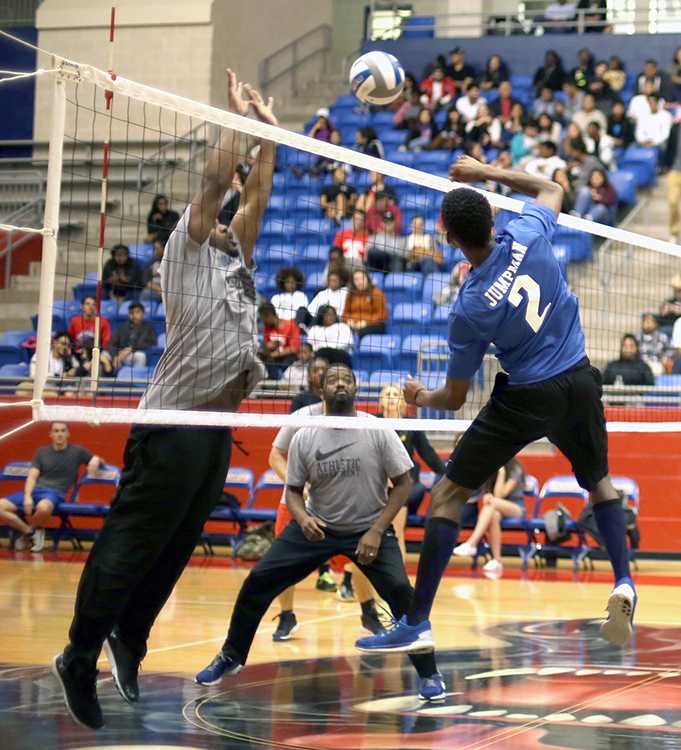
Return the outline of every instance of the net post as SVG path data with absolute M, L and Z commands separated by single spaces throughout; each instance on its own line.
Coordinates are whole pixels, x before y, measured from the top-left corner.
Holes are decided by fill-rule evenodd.
M 65 131 L 66 99 L 65 84 L 59 73 L 53 76 L 52 117 L 49 144 L 49 150 L 44 219 L 43 224 L 47 231 L 43 234 L 36 348 L 36 368 L 33 393 L 33 418 L 38 420 L 47 373 L 51 344 L 52 317 L 54 297 L 54 286 L 58 248 L 57 243 L 58 239 L 64 135 Z

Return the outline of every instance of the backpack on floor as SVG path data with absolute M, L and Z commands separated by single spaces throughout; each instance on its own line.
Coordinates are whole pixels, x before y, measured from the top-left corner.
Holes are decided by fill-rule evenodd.
M 546 511 L 543 516 L 545 528 L 545 534 L 547 543 L 556 544 L 560 544 L 570 538 L 571 532 L 567 530 L 567 524 L 571 519 L 569 512 L 565 506 L 559 504 L 556 508 Z
M 578 520 L 580 526 L 596 543 L 599 547 L 604 548 L 603 540 L 597 526 L 593 509 L 593 505 L 589 503 L 584 508 Z M 638 549 L 640 545 L 640 531 L 638 527 L 636 511 L 630 507 L 625 507 L 625 519 L 630 548 L 634 550 Z
M 274 540 L 274 522 L 268 521 L 247 532 L 242 540 L 235 547 L 233 553 L 233 557 L 238 557 L 243 560 L 258 560 L 267 552 L 272 545 Z

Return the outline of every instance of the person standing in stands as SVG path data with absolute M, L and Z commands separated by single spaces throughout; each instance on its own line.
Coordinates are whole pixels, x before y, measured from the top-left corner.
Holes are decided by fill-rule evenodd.
M 46 523 L 65 501 L 66 492 L 76 483 L 82 465 L 86 466 L 88 475 L 93 476 L 102 464 L 102 460 L 86 448 L 69 443 L 70 432 L 67 423 L 53 422 L 50 427 L 50 445 L 38 448 L 31 463 L 23 492 L 18 492 L 0 499 L 0 525 L 5 525 L 19 532 L 14 547 L 17 551 L 29 549 L 36 554 L 44 549 Z

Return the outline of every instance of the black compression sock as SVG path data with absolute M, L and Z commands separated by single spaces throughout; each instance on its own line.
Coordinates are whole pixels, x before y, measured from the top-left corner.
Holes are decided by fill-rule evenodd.
M 343 577 L 343 585 L 350 587 L 352 586 L 352 572 L 348 571 L 345 571 Z
M 375 612 L 375 602 L 373 598 L 361 603 L 362 613 L 366 615 L 371 614 Z

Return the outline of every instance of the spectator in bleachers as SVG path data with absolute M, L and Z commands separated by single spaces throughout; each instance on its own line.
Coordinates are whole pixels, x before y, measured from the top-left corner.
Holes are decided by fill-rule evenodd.
M 329 118 L 330 114 L 329 109 L 325 107 L 320 107 L 315 114 L 315 122 L 307 135 L 312 138 L 327 142 L 331 142 L 331 135 L 336 129 L 331 123 Z
M 510 144 L 511 140 L 517 133 L 522 132 L 528 119 L 526 116 L 525 109 L 522 103 L 516 101 L 511 108 L 511 115 L 508 120 L 504 120 L 500 117 L 502 128 L 502 137 L 506 143 Z
M 662 159 L 664 166 L 669 170 L 667 176 L 667 190 L 669 209 L 670 242 L 678 242 L 681 231 L 681 215 L 678 207 L 681 202 L 681 125 L 676 117 L 676 121 L 672 126 Z
M 544 86 L 541 90 L 538 98 L 534 101 L 531 112 L 532 117 L 536 119 L 542 114 L 547 114 L 553 118 L 556 114 L 556 105 L 558 100 L 556 99 L 554 90 L 548 86 Z
M 420 111 L 416 121 L 410 126 L 404 144 L 400 146 L 400 150 L 420 151 L 429 147 L 433 140 L 437 137 L 439 130 L 431 110 L 425 108 Z
M 603 76 L 604 79 L 608 84 L 612 92 L 619 95 L 626 83 L 626 73 L 621 59 L 616 55 L 611 55 L 607 64 L 607 69 Z
M 429 110 L 434 111 L 447 107 L 456 96 L 457 92 L 457 88 L 454 82 L 445 75 L 444 68 L 437 67 L 433 70 L 432 74 L 423 80 L 420 85 L 421 95 L 421 104 Z
M 493 117 L 489 106 L 486 101 L 482 101 L 478 109 L 476 117 L 465 124 L 465 139 L 478 144 L 484 148 L 501 145 L 502 141 L 502 129 L 500 120 Z
M 508 67 L 499 54 L 493 54 L 488 59 L 483 73 L 480 77 L 478 82 L 482 91 L 498 89 L 503 82 L 508 82 L 509 78 L 509 72 Z
M 528 173 L 537 176 L 545 177 L 547 179 L 551 179 L 556 170 L 566 168 L 567 164 L 557 153 L 557 147 L 555 143 L 547 140 L 548 141 L 540 141 L 535 148 L 535 152 L 536 156 L 528 161 L 525 165 L 524 170 Z
M 578 52 L 578 65 L 570 71 L 569 79 L 574 81 L 576 86 L 582 90 L 586 90 L 591 79 L 594 73 L 594 56 L 588 48 L 581 48 Z
M 570 179 L 568 170 L 566 169 L 558 169 L 552 174 L 551 180 L 557 183 L 563 188 L 563 200 L 561 208 L 561 212 L 568 213 L 574 208 L 575 192 Z
M 404 101 L 397 110 L 393 118 L 394 127 L 398 129 L 409 129 L 417 120 L 422 107 L 420 99 L 421 95 L 418 91 L 413 91 Z
M 518 166 L 520 162 L 527 157 L 532 155 L 534 149 L 538 141 L 538 128 L 535 120 L 526 120 L 521 131 L 515 133 L 510 144 L 510 151 L 513 165 Z
M 355 209 L 352 216 L 352 224 L 351 228 L 341 229 L 336 235 L 333 241 L 334 247 L 341 248 L 346 265 L 349 269 L 357 265 L 362 265 L 366 262 L 367 252 L 367 246 L 369 237 L 366 225 L 366 215 L 364 211 L 359 209 Z
M 91 343 L 82 348 L 77 357 L 78 361 L 78 367 L 75 373 L 75 377 L 82 379 L 80 385 L 81 395 L 86 395 L 90 390 L 91 384 L 90 380 L 93 362 L 93 347 Z M 100 352 L 99 368 L 99 378 L 109 378 L 115 376 L 114 366 L 108 350 L 104 350 Z
M 486 536 L 490 546 L 491 558 L 483 567 L 483 572 L 500 574 L 503 568 L 501 560 L 501 523 L 504 518 L 522 518 L 526 512 L 524 496 L 525 474 L 523 466 L 515 457 L 508 462 L 484 484 L 476 495 L 482 502 L 475 527 L 469 539 L 454 548 L 453 554 L 459 556 L 472 556 L 476 554 L 479 542 Z
M 554 91 L 560 91 L 566 77 L 561 58 L 555 50 L 549 50 L 545 53 L 544 64 L 537 69 L 533 77 L 533 85 L 538 96 L 543 87 L 547 86 Z
M 660 330 L 657 318 L 653 313 L 647 312 L 641 316 L 641 331 L 637 338 L 641 357 L 648 365 L 655 376 L 664 374 L 667 368 L 666 364 L 671 361 L 670 338 L 666 332 Z M 679 329 L 679 336 L 681 339 L 681 329 Z
M 350 271 L 351 266 L 346 261 L 343 251 L 340 247 L 334 246 L 329 249 L 328 260 L 323 272 L 323 275 L 326 279 L 330 273 L 336 273 L 341 280 L 341 286 L 346 286 L 349 279 Z
M 370 235 L 384 230 L 386 218 L 386 213 L 390 212 L 393 216 L 396 235 L 402 233 L 402 215 L 398 205 L 388 191 L 379 191 L 376 195 L 372 206 L 367 210 L 366 217 L 366 228 Z
M 62 382 L 67 379 L 76 377 L 79 365 L 77 357 L 73 353 L 71 346 L 71 340 L 67 331 L 56 332 L 52 339 L 48 363 L 46 389 L 44 395 L 63 395 L 69 397 L 75 396 L 75 391 L 73 387 Z M 35 379 L 37 354 L 33 354 L 30 363 L 29 373 L 31 379 Z M 17 385 L 17 394 L 24 395 L 24 388 L 26 384 Z M 32 384 L 27 384 L 29 388 Z
M 285 370 L 281 377 L 280 384 L 291 389 L 301 390 L 308 388 L 308 376 L 309 366 L 313 358 L 313 348 L 311 344 L 307 342 L 303 342 L 300 346 L 296 360 Z
M 614 164 L 614 150 L 615 146 L 614 141 L 607 133 L 602 131 L 599 123 L 594 121 L 589 123 L 587 127 L 587 131 L 583 138 L 588 153 L 594 156 L 609 170 Z
M 322 382 L 324 376 L 329 366 L 328 360 L 318 356 L 314 356 L 308 367 L 308 382 L 306 389 L 297 394 L 292 400 L 289 411 L 292 413 L 306 406 L 309 406 L 321 402 Z
M 412 218 L 410 234 L 406 238 L 406 246 L 407 270 L 420 272 L 426 275 L 442 270 L 444 266 L 444 260 L 442 252 L 438 247 L 432 234 L 427 233 L 425 227 L 425 218 L 419 214 Z
M 352 365 L 351 353 L 354 345 L 354 338 L 352 330 L 348 324 L 340 320 L 334 307 L 330 305 L 324 305 L 319 308 L 315 323 L 307 332 L 307 341 L 312 347 L 316 356 L 322 357 L 332 364 L 337 363 Z
M 402 96 L 406 99 L 411 99 L 413 94 L 420 94 L 417 80 L 414 74 L 406 70 L 404 78 L 404 82 L 402 92 Z
M 564 94 L 563 109 L 563 115 L 566 121 L 571 121 L 577 111 L 581 110 L 585 93 L 578 88 L 573 79 L 567 79 L 564 83 L 562 89 Z
M 365 212 L 373 206 L 376 199 L 376 195 L 381 192 L 386 193 L 392 202 L 397 203 L 397 197 L 394 189 L 385 183 L 385 176 L 377 172 L 369 172 L 371 184 L 364 194 L 359 197 L 357 203 L 357 208 Z
M 291 166 L 291 170 L 294 175 L 300 179 L 306 174 L 308 174 L 313 177 L 323 176 L 332 173 L 341 163 L 335 160 L 325 157 L 319 157 L 309 166 L 305 168 L 298 165 Z M 341 140 L 340 131 L 333 129 L 330 134 L 328 142 L 334 145 L 341 145 Z
M 664 147 L 669 137 L 673 121 L 672 114 L 660 104 L 660 97 L 656 94 L 650 94 L 648 100 L 650 111 L 639 116 L 636 122 L 635 135 L 635 140 L 639 146 L 650 148 L 655 147 Z
M 156 345 L 157 335 L 154 328 L 144 317 L 145 313 L 144 306 L 140 303 L 131 303 L 128 309 L 128 322 L 119 326 L 114 334 L 108 347 L 114 369 L 118 369 L 124 365 L 130 365 L 134 367 L 146 367 L 147 359 L 145 350 Z
M 658 318 L 659 325 L 663 328 L 671 330 L 678 318 L 681 317 L 681 274 L 677 274 L 671 278 L 671 286 L 673 291 L 673 295 L 662 303 L 660 307 L 660 311 Z
M 272 297 L 271 302 L 274 306 L 279 319 L 284 321 L 293 320 L 298 320 L 300 309 L 306 310 L 309 302 L 307 295 L 302 291 L 305 281 L 303 273 L 293 265 L 279 269 L 274 280 L 279 291 Z
M 342 318 L 352 329 L 355 334 L 360 337 L 370 334 L 385 334 L 385 326 L 388 316 L 388 310 L 385 297 L 382 291 L 374 286 L 369 274 L 364 270 L 355 270 L 352 274 Z
M 664 97 L 667 92 L 667 79 L 666 74 L 658 69 L 658 62 L 654 59 L 648 59 L 644 64 L 643 70 L 638 76 L 636 82 L 636 94 L 645 94 L 648 90 L 647 82 L 652 85 L 652 92 Z
M 35 553 L 43 551 L 45 538 L 45 526 L 54 513 L 65 500 L 66 493 L 77 480 L 82 466 L 86 466 L 88 475 L 94 475 L 102 464 L 102 460 L 84 447 L 69 443 L 69 426 L 63 422 L 53 422 L 50 426 L 50 445 L 38 448 L 32 460 L 23 492 L 18 492 L 0 499 L 0 525 L 8 526 L 20 533 L 15 542 L 15 550 L 19 551 L 29 549 Z
M 362 153 L 379 158 L 384 158 L 384 148 L 382 143 L 376 133 L 373 127 L 368 126 L 359 128 L 356 134 L 356 149 Z
M 480 88 L 477 84 L 473 83 L 469 85 L 465 94 L 456 100 L 456 108 L 465 123 L 476 119 L 480 105 L 486 101 L 481 95 Z
M 552 118 L 549 114 L 544 113 L 537 118 L 538 138 L 539 142 L 546 141 L 551 141 L 556 144 L 560 141 L 562 130 L 560 123 Z
M 159 233 L 163 236 L 167 238 L 175 227 L 180 218 L 179 214 L 175 211 L 170 209 L 170 204 L 168 198 L 162 194 L 157 194 L 154 198 L 147 219 L 147 231 L 146 242 L 153 242 Z
M 512 85 L 510 81 L 505 80 L 500 83 L 498 91 L 499 95 L 497 99 L 490 104 L 492 113 L 496 117 L 500 117 L 503 123 L 511 118 L 511 112 L 514 105 L 520 102 L 512 96 Z
M 153 257 L 144 270 L 143 274 L 144 288 L 140 296 L 141 300 L 146 300 L 158 302 L 162 302 L 162 293 L 160 269 L 165 249 L 165 241 L 162 239 L 156 239 L 154 243 Z
M 571 159 L 575 146 L 579 144 L 583 144 L 583 139 L 581 131 L 578 125 L 574 122 L 570 122 L 565 129 L 560 148 L 559 153 L 567 159 Z
M 116 244 L 111 250 L 111 258 L 104 263 L 103 274 L 103 286 L 109 297 L 120 302 L 135 298 L 144 287 L 142 270 L 139 265 L 130 255 L 128 246 L 121 244 Z
M 574 26 L 569 23 L 576 20 L 576 0 L 553 0 L 544 10 L 542 20 L 547 22 L 546 29 L 549 33 L 554 32 L 558 30 L 563 31 L 573 30 Z
M 370 236 L 367 248 L 367 266 L 373 271 L 380 271 L 384 273 L 402 271 L 406 261 L 406 238 L 397 233 L 396 216 L 391 210 L 387 210 L 383 215 L 382 225 L 377 232 Z
M 595 67 L 594 74 L 588 83 L 586 91 L 594 96 L 600 108 L 608 108 L 613 100 L 616 98 L 616 95 L 611 89 L 605 77 L 607 70 L 607 62 L 603 61 L 599 61 Z
M 340 224 L 342 220 L 351 216 L 358 197 L 356 188 L 347 182 L 347 172 L 344 166 L 337 166 L 333 172 L 333 183 L 323 187 L 320 196 L 320 203 L 322 210 L 327 217 Z
M 457 298 L 461 287 L 471 269 L 471 265 L 467 260 L 462 260 L 457 263 L 451 272 L 448 285 L 433 291 L 433 302 L 436 306 L 453 304 Z
M 88 346 L 92 347 L 94 341 L 96 318 L 96 299 L 89 295 L 84 297 L 81 306 L 81 313 L 71 318 L 68 325 L 68 335 L 76 353 L 80 352 L 83 348 Z M 111 338 L 111 327 L 108 318 L 102 317 L 100 321 L 100 349 L 107 349 Z
M 634 122 L 627 116 L 624 103 L 620 100 L 616 100 L 613 104 L 608 120 L 607 129 L 607 134 L 612 137 L 614 147 L 619 148 L 625 148 L 631 144 L 634 140 L 635 130 Z
M 440 477 L 444 474 L 445 466 L 428 439 L 425 432 L 419 430 L 396 431 L 414 465 L 410 472 L 412 484 L 407 500 L 407 512 L 412 515 L 417 513 L 427 491 L 425 486 L 419 482 L 421 470 L 419 462 L 413 459 L 415 452 L 430 470 Z M 403 395 L 402 388 L 397 384 L 390 384 L 383 387 L 379 396 L 379 416 L 384 418 L 401 419 L 407 417 L 407 405 Z
M 614 188 L 610 183 L 606 172 L 601 168 L 596 168 L 591 171 L 587 185 L 579 188 L 576 193 L 575 205 L 573 213 L 578 216 L 604 224 L 611 225 L 615 224 L 618 197 Z
M 604 33 L 612 31 L 612 26 L 605 23 L 607 19 L 607 0 L 579 0 L 577 7 L 579 11 L 583 11 L 582 17 L 584 22 L 583 29 L 585 33 Z
M 577 192 L 583 187 L 589 185 L 589 180 L 592 172 L 597 169 L 603 169 L 600 161 L 595 157 L 588 154 L 583 140 L 579 139 L 570 144 L 570 177 Z
M 311 317 L 316 317 L 321 307 L 329 305 L 333 307 L 339 317 L 343 314 L 347 295 L 346 280 L 338 271 L 332 269 L 327 272 L 327 287 L 316 294 L 308 306 L 308 311 Z
M 627 111 L 628 116 L 636 123 L 643 116 L 651 112 L 650 105 L 649 96 L 656 93 L 653 81 L 645 81 L 643 85 L 643 92 L 632 97 L 629 103 Z M 664 106 L 665 102 L 661 98 L 659 106 Z
M 444 54 L 438 54 L 434 61 L 430 61 L 424 66 L 422 74 L 420 79 L 424 79 L 430 76 L 435 69 L 439 67 L 446 71 L 448 66 L 447 67 L 447 62 Z
M 608 385 L 632 385 L 647 386 L 654 385 L 655 381 L 654 376 L 649 366 L 641 357 L 637 339 L 632 333 L 625 333 L 621 340 L 620 353 L 619 358 L 608 363 L 603 373 L 603 384 Z
M 671 100 L 677 102 L 681 101 L 681 47 L 677 47 L 676 51 L 675 51 L 672 63 L 667 71 L 669 94 Z
M 585 134 L 589 123 L 597 121 L 603 132 L 607 131 L 607 120 L 605 115 L 596 105 L 596 100 L 592 94 L 587 93 L 584 98 L 582 108 L 574 114 L 572 121 L 578 125 L 582 133 Z
M 669 358 L 662 361 L 666 371 L 671 370 L 671 374 L 681 374 L 681 325 L 679 322 L 681 318 L 677 318 L 676 322 L 673 324 L 670 342 Z
M 263 336 L 263 347 L 259 355 L 267 367 L 269 379 L 278 379 L 283 369 L 291 365 L 296 358 L 300 347 L 300 329 L 294 320 L 284 320 L 279 318 L 273 303 L 265 302 L 259 306 L 259 314 L 264 327 Z
M 445 122 L 442 128 L 426 148 L 428 150 L 436 150 L 441 149 L 452 150 L 460 146 L 463 140 L 464 132 L 463 122 L 457 110 L 450 107 L 446 114 Z
M 457 46 L 449 52 L 450 63 L 445 70 L 446 74 L 456 85 L 459 90 L 466 91 L 469 85 L 475 80 L 476 74 L 474 68 L 465 62 L 465 54 L 462 48 Z

